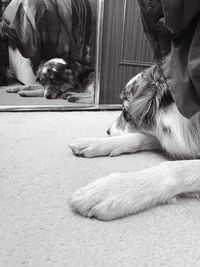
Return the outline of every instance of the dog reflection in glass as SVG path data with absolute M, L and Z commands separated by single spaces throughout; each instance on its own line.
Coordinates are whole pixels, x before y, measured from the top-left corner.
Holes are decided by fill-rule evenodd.
M 36 81 L 40 84 L 19 86 L 7 89 L 7 93 L 19 93 L 20 96 L 27 97 L 45 97 L 48 99 L 52 99 L 61 98 L 65 99 L 69 102 L 84 103 L 93 103 L 94 97 L 94 69 L 85 63 L 83 64 L 82 62 L 71 60 L 67 60 L 67 63 L 65 60 L 58 58 L 54 58 L 40 65 L 37 72 Z

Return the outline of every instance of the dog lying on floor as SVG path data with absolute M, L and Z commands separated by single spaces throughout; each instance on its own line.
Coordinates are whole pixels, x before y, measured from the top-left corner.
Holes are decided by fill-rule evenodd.
M 19 93 L 20 96 L 27 97 L 45 97 L 49 99 L 62 98 L 68 100 L 68 102 L 85 103 L 94 103 L 94 70 L 88 65 L 82 64 L 77 61 L 68 60 L 67 62 L 62 59 L 58 58 L 54 58 L 40 65 L 37 74 L 36 80 L 40 84 L 30 85 L 25 85 L 7 89 L 7 93 Z
M 111 220 L 137 213 L 141 211 L 159 204 L 168 203 L 179 197 L 199 197 L 200 185 L 200 162 L 197 160 L 200 155 L 200 112 L 195 115 L 190 119 L 183 117 L 178 110 L 176 105 L 173 101 L 170 91 L 163 85 L 162 78 L 155 65 L 139 74 L 129 81 L 122 93 L 121 97 L 123 104 L 122 114 L 111 126 L 107 132 L 111 136 L 106 138 L 84 138 L 71 142 L 70 147 L 76 156 L 88 157 L 107 156 L 105 155 L 116 156 L 125 153 L 132 153 L 147 150 L 160 150 L 166 152 L 170 158 L 178 161 L 166 161 L 157 166 L 140 171 L 129 173 L 115 173 L 103 178 L 98 179 L 78 190 L 69 198 L 69 203 L 72 209 L 84 216 L 91 217 L 95 217 L 101 220 Z

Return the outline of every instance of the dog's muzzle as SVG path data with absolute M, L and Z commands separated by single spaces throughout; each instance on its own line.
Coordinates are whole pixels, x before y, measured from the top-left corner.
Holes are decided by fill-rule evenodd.
M 44 96 L 48 99 L 54 99 L 58 97 L 59 95 L 59 88 L 58 86 L 48 85 L 49 86 L 45 86 L 44 89 Z

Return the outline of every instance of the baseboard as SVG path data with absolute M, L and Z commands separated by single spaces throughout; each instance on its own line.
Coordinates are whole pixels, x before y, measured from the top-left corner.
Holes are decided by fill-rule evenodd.
M 64 112 L 83 111 L 114 111 L 121 110 L 122 108 L 122 106 L 118 104 L 111 105 L 84 105 L 78 104 L 80 105 L 70 104 L 66 105 L 37 105 L 17 106 L 0 106 L 0 112 L 37 112 L 46 111 L 59 112 L 63 111 Z

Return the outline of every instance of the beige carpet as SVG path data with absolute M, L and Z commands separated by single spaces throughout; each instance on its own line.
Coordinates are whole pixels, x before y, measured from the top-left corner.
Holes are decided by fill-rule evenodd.
M 73 139 L 85 136 L 104 136 L 109 125 L 117 116 L 119 112 L 90 112 L 48 113 L 0 113 L 0 162 L 1 166 L 0 191 L 0 267 L 9 267 L 27 266 L 36 267 L 88 267 L 92 266 L 107 267 L 124 267 L 128 266 L 135 267 L 158 267 L 162 266 L 181 267 L 200 266 L 200 204 L 198 200 L 184 200 L 172 205 L 161 206 L 124 219 L 108 222 L 104 222 L 93 219 L 84 218 L 71 212 L 67 204 L 67 199 L 75 190 L 99 177 L 104 176 L 112 172 L 139 170 L 157 164 L 165 159 L 158 154 L 145 152 L 132 155 L 125 155 L 113 158 L 101 158 L 87 159 L 75 157 L 66 145 Z

